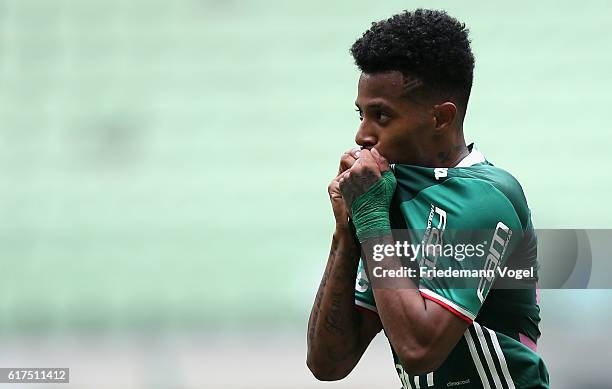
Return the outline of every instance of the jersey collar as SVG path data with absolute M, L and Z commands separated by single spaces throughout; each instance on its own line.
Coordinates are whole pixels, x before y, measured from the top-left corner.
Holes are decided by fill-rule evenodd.
M 468 146 L 470 153 L 465 157 L 455 166 L 456 168 L 467 167 L 480 163 L 485 162 L 486 160 L 483 154 L 478 150 L 474 146 L 474 142 Z

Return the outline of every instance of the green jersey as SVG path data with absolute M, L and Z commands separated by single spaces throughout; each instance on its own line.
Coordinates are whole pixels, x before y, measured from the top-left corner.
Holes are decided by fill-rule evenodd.
M 434 242 L 462 246 L 467 243 L 480 248 L 473 258 L 458 261 L 456 253 L 439 251 L 434 254 L 423 252 L 415 257 L 417 266 L 425 275 L 418 278 L 419 288 L 422 296 L 439 304 L 470 324 L 463 336 L 444 362 L 436 371 L 418 376 L 407 375 L 393 350 L 396 369 L 404 388 L 497 388 L 501 389 L 549 388 L 548 372 L 541 357 L 534 351 L 540 332 L 538 326 L 540 319 L 537 297 L 537 242 L 525 196 L 519 183 L 507 172 L 494 166 L 470 145 L 470 154 L 454 168 L 428 168 L 405 165 L 391 166 L 398 182 L 390 212 L 391 223 L 394 230 L 407 230 L 412 242 Z M 362 263 L 360 263 L 356 284 L 355 301 L 358 306 L 377 312 L 375 299 Z M 534 269 L 531 275 L 519 280 L 520 288 L 498 288 L 500 279 L 494 269 Z M 475 277 L 437 277 L 429 275 L 428 270 L 445 269 L 474 272 Z

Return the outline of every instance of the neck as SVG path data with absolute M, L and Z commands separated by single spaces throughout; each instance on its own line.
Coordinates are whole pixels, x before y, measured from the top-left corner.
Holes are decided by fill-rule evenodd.
M 436 153 L 435 158 L 435 165 L 439 167 L 452 167 L 456 166 L 459 162 L 469 154 L 469 151 L 463 139 L 460 141 L 443 147 Z

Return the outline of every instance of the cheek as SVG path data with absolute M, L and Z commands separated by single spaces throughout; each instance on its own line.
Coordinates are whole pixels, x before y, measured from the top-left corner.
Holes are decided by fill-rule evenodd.
M 384 131 L 379 138 L 379 151 L 392 163 L 401 163 L 412 164 L 421 159 L 424 151 L 422 146 L 426 137 L 426 129 L 413 122 L 409 123 L 402 123 L 396 127 L 389 128 L 389 131 Z

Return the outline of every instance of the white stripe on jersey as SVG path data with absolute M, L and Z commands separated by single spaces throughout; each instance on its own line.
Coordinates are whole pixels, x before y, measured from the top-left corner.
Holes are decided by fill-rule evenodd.
M 421 293 L 441 302 L 449 306 L 472 321 L 474 320 L 476 316 L 467 310 L 450 300 L 440 295 L 429 289 L 420 286 L 419 290 Z
M 490 385 L 479 356 L 477 352 L 476 347 L 473 340 L 468 328 L 464 334 L 464 336 L 467 342 L 469 350 L 477 370 L 482 383 L 484 389 L 490 389 Z
M 401 364 L 395 364 L 398 374 L 402 383 L 403 388 L 408 389 L 412 389 L 412 387 L 408 374 L 406 374 Z
M 434 385 L 434 374 L 435 373 L 431 372 L 427 374 L 427 386 L 429 387 Z
M 515 389 L 515 387 L 511 376 L 504 356 L 500 346 L 497 338 L 497 334 L 493 331 L 487 328 L 487 330 L 490 334 L 494 348 L 501 366 L 502 371 L 509 388 L 510 389 Z
M 477 340 L 479 341 L 481 349 L 484 355 L 491 374 L 493 378 L 496 387 L 502 389 L 502 384 L 497 371 L 496 367 L 494 363 L 488 346 L 483 332 L 481 327 L 478 323 L 474 322 L 474 326 L 476 331 L 477 336 Z

